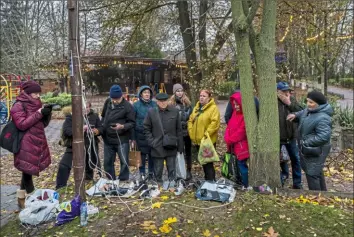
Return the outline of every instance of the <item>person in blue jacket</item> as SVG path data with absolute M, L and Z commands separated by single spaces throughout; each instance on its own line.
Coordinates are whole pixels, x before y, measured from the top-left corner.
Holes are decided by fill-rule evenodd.
M 333 109 L 323 94 L 318 91 L 313 91 L 308 93 L 307 98 L 307 108 L 301 111 L 294 113 L 288 115 L 287 120 L 292 121 L 299 121 L 299 128 L 298 126 L 299 134 L 300 158 L 300 164 L 306 175 L 308 186 L 310 190 L 316 190 L 327 191 L 323 170 L 325 162 L 331 148 L 330 142 L 332 129 L 331 118 L 333 114 Z
M 154 170 L 153 160 L 151 157 L 151 147 L 149 146 L 144 134 L 144 130 L 143 123 L 149 109 L 158 107 L 157 106 L 156 102 L 152 100 L 153 98 L 153 91 L 149 86 L 145 85 L 140 87 L 138 94 L 139 100 L 133 104 L 136 116 L 136 120 L 133 138 L 134 145 L 137 145 L 137 150 L 141 151 L 141 158 L 142 160 L 141 165 L 139 168 L 140 174 L 145 176 L 146 172 L 146 158 L 148 161 L 148 173 L 150 178 L 152 178 Z

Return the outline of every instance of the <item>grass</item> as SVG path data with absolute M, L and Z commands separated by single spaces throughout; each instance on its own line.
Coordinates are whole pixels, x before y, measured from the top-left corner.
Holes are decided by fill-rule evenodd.
M 275 196 L 267 196 L 250 193 L 244 193 L 238 192 L 236 200 L 229 205 L 220 207 L 221 203 L 200 201 L 194 199 L 194 192 L 189 192 L 180 197 L 176 197 L 173 193 L 161 194 L 167 196 L 168 200 L 155 199 L 151 202 L 162 202 L 161 207 L 133 215 L 120 203 L 118 198 L 111 198 L 111 203 L 102 198 L 94 198 L 94 204 L 100 208 L 100 213 L 93 218 L 89 219 L 89 225 L 85 228 L 80 227 L 78 218 L 71 222 L 59 227 L 53 227 L 53 223 L 40 226 L 37 230 L 26 230 L 20 224 L 17 218 L 11 221 L 1 229 L 1 236 L 101 236 L 210 236 L 262 236 L 271 226 L 281 236 L 353 236 L 353 216 L 351 212 L 337 208 L 318 205 L 299 203 Z M 159 228 L 163 226 L 164 220 L 174 216 L 178 222 L 170 224 L 171 230 L 169 234 L 162 234 Z M 137 211 L 139 207 L 144 208 L 152 206 L 150 202 L 134 201 L 128 204 L 132 210 Z M 156 230 L 157 235 L 153 234 L 152 230 L 144 230 L 142 224 L 149 221 Z M 203 210 L 192 207 L 210 208 L 212 206 L 219 206 L 216 208 Z

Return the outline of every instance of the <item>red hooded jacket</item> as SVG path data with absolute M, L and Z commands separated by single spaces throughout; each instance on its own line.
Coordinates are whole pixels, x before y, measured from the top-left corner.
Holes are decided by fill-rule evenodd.
M 21 142 L 20 151 L 15 154 L 14 165 L 18 170 L 31 175 L 39 175 L 39 172 L 43 170 L 49 166 L 51 162 L 50 154 L 44 130 L 45 122 L 47 126 L 50 118 L 43 118 L 43 115 L 38 110 L 43 106 L 40 100 L 34 99 L 29 95 L 22 91 L 21 94 L 16 98 L 16 102 L 11 109 L 11 113 L 12 119 L 18 129 L 22 131 L 26 131 Z
M 230 98 L 230 103 L 232 106 L 232 115 L 228 123 L 225 133 L 224 138 L 226 143 L 228 147 L 233 147 L 234 153 L 237 157 L 238 160 L 244 160 L 250 157 L 247 139 L 245 122 L 244 117 L 242 110 L 242 106 L 241 93 L 236 91 Z M 240 111 L 235 111 L 235 101 L 240 107 Z

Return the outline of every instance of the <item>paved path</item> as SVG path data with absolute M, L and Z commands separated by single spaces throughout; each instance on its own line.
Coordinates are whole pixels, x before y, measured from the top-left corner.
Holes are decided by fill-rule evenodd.
M 340 104 L 342 108 L 344 108 L 348 106 L 352 108 L 353 108 L 353 95 L 354 91 L 352 89 L 348 89 L 331 86 L 328 86 L 328 92 L 339 94 L 340 94 L 344 95 L 344 99 L 339 101 L 339 105 Z
M 18 210 L 16 195 L 16 190 L 20 187 L 13 185 L 1 185 L 1 215 L 0 213 L 1 221 L 1 227 L 5 225 L 10 219 L 13 216 L 14 212 Z

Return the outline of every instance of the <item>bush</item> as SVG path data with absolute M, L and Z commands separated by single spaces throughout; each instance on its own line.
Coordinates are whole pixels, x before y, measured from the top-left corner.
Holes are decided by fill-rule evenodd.
M 339 108 L 337 111 L 335 118 L 335 122 L 337 122 L 341 127 L 348 128 L 353 128 L 354 126 L 354 118 L 353 109 L 348 107 L 344 108 L 339 107 Z
M 219 96 L 224 96 L 229 97 L 235 90 L 238 86 L 238 83 L 235 81 L 228 81 L 221 83 L 218 87 Z
M 42 96 L 41 101 L 42 99 L 42 103 L 48 104 L 52 104 L 59 105 L 62 107 L 66 106 L 71 105 L 72 101 L 71 100 L 71 94 L 63 93 L 56 97 L 49 97 L 48 92 L 46 95 Z
M 354 78 L 339 78 L 339 80 L 333 79 L 329 79 L 329 84 L 332 85 L 337 86 L 341 86 L 345 88 L 353 88 L 354 86 Z

